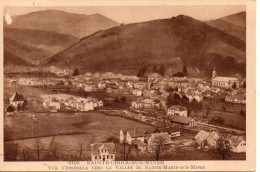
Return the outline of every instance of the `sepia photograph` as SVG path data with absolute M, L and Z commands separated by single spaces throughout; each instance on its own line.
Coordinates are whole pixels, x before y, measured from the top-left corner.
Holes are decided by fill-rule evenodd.
M 213 5 L 209 4 L 190 5 L 110 5 L 102 4 L 69 6 L 60 4 L 37 5 L 33 3 L 29 5 L 7 5 L 2 7 L 3 31 L 3 73 L 2 90 L 3 114 L 2 124 L 3 128 L 2 139 L 3 151 L 1 155 L 3 163 L 19 162 L 24 163 L 45 162 L 45 165 L 54 162 L 70 162 L 74 165 L 87 161 L 112 163 L 117 162 L 140 162 L 171 163 L 175 165 L 179 162 L 189 162 L 189 166 L 182 167 L 168 165 L 160 166 L 143 166 L 140 170 L 206 170 L 201 166 L 190 165 L 200 161 L 221 163 L 230 162 L 245 163 L 256 155 L 250 149 L 254 149 L 254 126 L 255 110 L 248 108 L 248 103 L 255 100 L 254 93 L 248 96 L 248 87 L 254 89 L 255 81 L 251 80 L 249 85 L 248 77 L 254 77 L 254 65 L 250 70 L 248 63 L 254 64 L 255 56 L 249 53 L 248 41 L 255 42 L 248 39 L 249 20 L 248 13 L 253 14 L 246 4 Z M 139 171 L 132 167 L 122 166 L 118 170 Z M 97 169 L 86 167 L 82 170 L 109 170 L 108 167 Z M 57 169 L 47 166 L 45 170 L 67 170 L 72 168 Z M 253 130 L 249 131 L 250 125 Z M 253 29 L 251 34 L 255 34 Z

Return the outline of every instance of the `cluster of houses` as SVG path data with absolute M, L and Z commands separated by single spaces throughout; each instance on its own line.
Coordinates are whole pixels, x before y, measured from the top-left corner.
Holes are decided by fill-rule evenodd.
M 50 66 L 48 69 L 48 71 L 50 71 L 52 73 L 56 74 L 58 76 L 67 76 L 72 74 L 72 71 L 67 69 L 60 69 L 54 66 Z
M 239 89 L 240 90 L 235 90 L 233 91 L 225 97 L 225 101 L 230 103 L 241 104 L 246 104 L 246 94 L 245 90 Z
M 194 137 L 194 141 L 197 148 L 198 146 L 198 149 L 217 149 L 219 139 L 222 137 L 218 132 L 214 131 L 209 132 L 202 130 L 197 133 L 198 134 Z M 227 141 L 229 141 L 230 146 L 230 150 L 237 153 L 246 152 L 246 143 L 245 138 L 244 138 L 241 136 L 233 136 L 231 135 L 226 137 Z
M 165 131 L 162 129 L 158 129 L 152 132 L 146 132 L 138 130 L 138 128 L 136 128 L 128 130 L 124 129 L 120 130 L 119 136 L 120 140 L 120 143 L 128 144 L 131 145 L 136 146 L 134 147 L 142 152 L 151 152 L 155 151 L 153 147 L 159 144 L 172 146 L 174 142 L 173 143 L 172 138 L 180 136 L 180 132 L 171 130 L 172 131 Z
M 57 85 L 60 81 L 60 79 L 54 78 L 19 78 L 17 82 L 19 85 L 32 86 L 53 86 Z
M 188 116 L 188 109 L 186 107 L 178 105 L 174 105 L 170 107 L 169 107 L 167 111 L 167 121 L 165 122 L 175 123 L 188 126 L 190 127 L 194 127 L 196 124 L 195 120 L 193 118 L 189 117 Z
M 6 115 L 13 115 L 24 108 L 27 103 L 26 101 L 27 101 L 24 95 L 20 94 L 19 95 L 16 91 L 10 98 L 9 100 L 9 104 L 6 108 Z
M 161 109 L 165 107 L 166 107 L 166 102 L 161 100 L 155 99 L 156 100 L 152 99 L 140 98 L 136 100 L 131 102 L 131 108 L 142 109 L 150 109 L 154 108 Z
M 44 95 L 40 96 L 43 98 L 43 107 L 47 109 L 52 112 L 56 112 L 62 109 L 63 110 L 83 111 L 88 111 L 93 110 L 96 108 L 103 107 L 103 103 L 102 101 L 97 99 L 97 98 L 90 97 L 84 98 L 70 95 L 62 94 L 54 94 L 52 95 Z

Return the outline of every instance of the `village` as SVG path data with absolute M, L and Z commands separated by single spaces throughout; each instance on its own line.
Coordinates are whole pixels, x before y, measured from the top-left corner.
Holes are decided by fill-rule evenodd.
M 212 69 L 212 75 L 211 79 L 189 77 L 185 68 L 183 76 L 166 76 L 154 71 L 145 78 L 136 76 L 110 72 L 94 73 L 88 72 L 81 75 L 77 68 L 73 71 L 61 69 L 52 66 L 46 69 L 51 73 L 51 77 L 21 76 L 17 77 L 13 74 L 5 75 L 5 95 L 4 99 L 5 107 L 5 146 L 10 147 L 5 154 L 5 160 L 93 160 L 179 160 L 206 159 L 217 159 L 224 160 L 245 159 L 246 145 L 245 125 L 246 111 L 246 85 L 245 78 L 218 76 L 216 69 Z M 189 155 L 192 151 L 200 152 L 193 156 Z M 32 148 L 24 147 L 29 141 Z M 130 120 L 134 125 L 127 124 Z

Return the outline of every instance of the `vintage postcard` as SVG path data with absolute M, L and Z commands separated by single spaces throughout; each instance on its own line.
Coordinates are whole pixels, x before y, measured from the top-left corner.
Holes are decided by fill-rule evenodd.
M 182 1 L 158 0 L 123 1 L 115 0 L 77 0 L 73 1 L 65 0 L 54 1 L 48 0 L 1 0 L 1 68 L 1 94 L 0 167 L 0 171 L 254 171 L 256 154 L 255 107 L 255 31 L 255 0 L 186 0 Z

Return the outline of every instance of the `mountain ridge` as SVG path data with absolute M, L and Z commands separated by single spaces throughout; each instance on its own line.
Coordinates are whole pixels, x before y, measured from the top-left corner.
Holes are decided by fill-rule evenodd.
M 142 64 L 147 64 L 149 67 L 155 63 L 165 63 L 166 67 L 179 63 L 178 68 L 181 69 L 180 65 L 187 65 L 193 68 L 199 67 L 198 61 L 203 61 L 203 65 L 209 68 L 203 70 L 208 72 L 212 69 L 214 64 L 208 64 L 207 61 L 214 61 L 220 69 L 224 62 L 217 62 L 218 60 L 228 62 L 227 67 L 235 66 L 234 73 L 240 70 L 240 63 L 245 63 L 245 52 L 246 46 L 244 41 L 234 36 L 228 34 L 203 22 L 184 15 L 180 15 L 169 19 L 162 19 L 139 23 L 129 24 L 115 27 L 97 32 L 90 36 L 84 37 L 77 43 L 65 50 L 48 59 L 47 64 L 63 66 L 79 67 L 82 71 L 91 70 L 99 71 L 106 70 L 116 70 L 125 66 L 132 69 L 136 72 Z M 182 57 L 180 63 L 176 61 L 176 57 Z M 229 72 L 226 68 L 224 71 Z M 85 64 L 83 68 L 82 64 Z
M 87 35 L 91 34 L 99 30 L 103 29 L 107 29 L 119 25 L 117 22 L 98 13 L 89 15 L 72 13 L 67 12 L 58 10 L 45 10 L 41 11 L 32 12 L 27 14 L 15 16 L 12 23 L 9 25 L 5 24 L 5 28 L 11 28 L 30 29 L 35 30 L 52 31 L 63 34 L 68 34 L 80 38 Z

